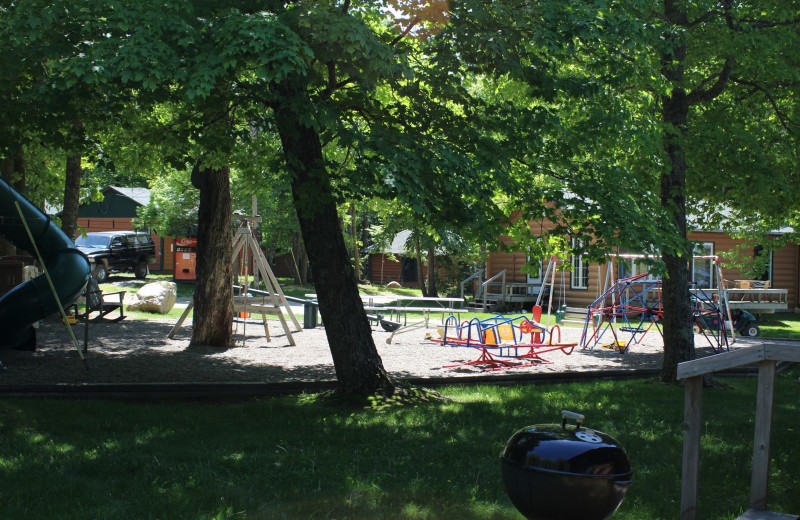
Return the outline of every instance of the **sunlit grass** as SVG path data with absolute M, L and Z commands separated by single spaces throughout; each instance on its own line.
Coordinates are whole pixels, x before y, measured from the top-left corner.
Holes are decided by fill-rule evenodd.
M 499 471 L 499 455 L 510 435 L 528 424 L 559 422 L 561 408 L 585 413 L 587 426 L 612 434 L 626 447 L 634 472 L 634 483 L 614 520 L 672 519 L 678 517 L 682 444 L 683 389 L 640 380 L 551 385 L 451 387 L 439 389 L 449 400 L 406 406 L 359 408 L 330 404 L 309 394 L 225 404 L 31 400 L 0 399 L 0 518 L 73 519 L 101 518 L 382 519 L 522 519 L 506 497 Z M 711 520 L 734 519 L 748 504 L 756 382 L 754 378 L 724 379 L 730 389 L 705 389 L 700 489 L 700 518 Z M 795 441 L 800 368 L 779 375 L 774 420 L 770 497 L 770 510 L 800 513 L 800 448 Z
M 761 316 L 761 320 L 757 324 L 760 329 L 760 335 L 764 337 L 787 339 L 800 339 L 800 314 L 794 313 L 778 313 L 774 314 L 765 314 Z

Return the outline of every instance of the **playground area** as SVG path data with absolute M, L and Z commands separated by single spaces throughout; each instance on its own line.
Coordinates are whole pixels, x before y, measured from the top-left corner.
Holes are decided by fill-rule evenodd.
M 267 341 L 259 319 L 237 324 L 236 346 L 226 349 L 207 347 L 189 347 L 191 320 L 187 321 L 172 340 L 167 338 L 175 320 L 159 318 L 147 320 L 124 320 L 118 323 L 96 324 L 90 328 L 89 346 L 85 364 L 80 359 L 62 323 L 46 322 L 38 330 L 39 344 L 36 351 L 4 351 L 0 357 L 6 369 L 0 371 L 0 386 L 78 384 L 209 383 L 260 383 L 293 384 L 307 382 L 334 382 L 335 374 L 324 328 L 318 327 L 293 335 L 296 345 L 292 346 L 276 321 L 271 328 L 272 340 Z M 507 370 L 487 371 L 485 365 L 469 364 L 481 355 L 480 349 L 461 345 L 448 345 L 433 341 L 437 336 L 436 328 L 420 329 L 395 337 L 391 344 L 385 343 L 392 333 L 373 325 L 373 338 L 386 369 L 394 378 L 427 381 L 431 384 L 466 381 L 472 378 L 569 379 L 580 375 L 601 377 L 615 375 L 620 372 L 645 374 L 659 370 L 662 362 L 662 340 L 659 334 L 649 334 L 623 355 L 609 348 L 574 348 L 569 355 L 559 349 L 541 354 L 543 364 L 524 360 L 524 366 Z M 578 342 L 582 328 L 568 327 L 561 330 L 561 343 Z M 715 353 L 701 335 L 696 335 L 698 357 Z M 761 338 L 739 338 L 731 350 L 761 343 Z

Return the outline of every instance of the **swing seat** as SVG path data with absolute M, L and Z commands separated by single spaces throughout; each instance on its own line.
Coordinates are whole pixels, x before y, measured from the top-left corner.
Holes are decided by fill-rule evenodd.
M 647 329 L 640 327 L 636 328 L 632 327 L 619 327 L 618 329 L 621 331 L 633 333 L 638 333 L 647 331 L 645 330 Z

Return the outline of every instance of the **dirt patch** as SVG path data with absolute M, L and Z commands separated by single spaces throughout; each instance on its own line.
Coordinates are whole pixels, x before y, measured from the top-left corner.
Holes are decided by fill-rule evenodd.
M 0 371 L 0 385 L 175 383 L 219 383 L 230 382 L 279 383 L 335 380 L 335 373 L 324 329 L 320 327 L 293 333 L 297 345 L 293 347 L 277 322 L 270 325 L 271 341 L 266 339 L 262 325 L 255 320 L 237 321 L 235 328 L 236 346 L 227 349 L 190 346 L 191 320 L 187 320 L 173 340 L 166 338 L 175 321 L 156 318 L 148 320 L 124 320 L 118 323 L 91 324 L 86 361 L 81 360 L 64 324 L 46 321 L 37 331 L 38 347 L 35 352 L 0 351 L 0 359 L 6 368 Z M 470 376 L 507 376 L 512 373 L 541 374 L 569 374 L 581 372 L 613 372 L 660 368 L 662 360 L 662 338 L 656 333 L 649 333 L 643 342 L 633 345 L 625 355 L 606 348 L 583 349 L 576 347 L 570 355 L 558 350 L 540 355 L 542 360 L 510 361 L 518 367 L 486 372 L 487 364 L 469 365 L 481 356 L 480 349 L 448 346 L 426 339 L 426 335 L 437 337 L 435 328 L 421 328 L 395 337 L 390 345 L 386 341 L 390 334 L 379 328 L 373 328 L 373 339 L 387 371 L 396 378 L 446 379 Z M 564 328 L 563 341 L 578 341 L 582 329 Z M 711 349 L 702 345 L 705 340 L 698 336 L 698 356 L 712 354 Z M 84 326 L 80 324 L 71 327 L 82 346 Z M 736 348 L 754 344 L 753 340 L 737 340 Z

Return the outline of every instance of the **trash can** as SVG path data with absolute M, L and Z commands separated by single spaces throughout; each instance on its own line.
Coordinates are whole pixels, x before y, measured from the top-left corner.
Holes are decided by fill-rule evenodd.
M 305 329 L 311 329 L 317 327 L 317 309 L 316 305 L 313 301 L 307 300 L 304 304 L 304 325 L 303 325 Z

